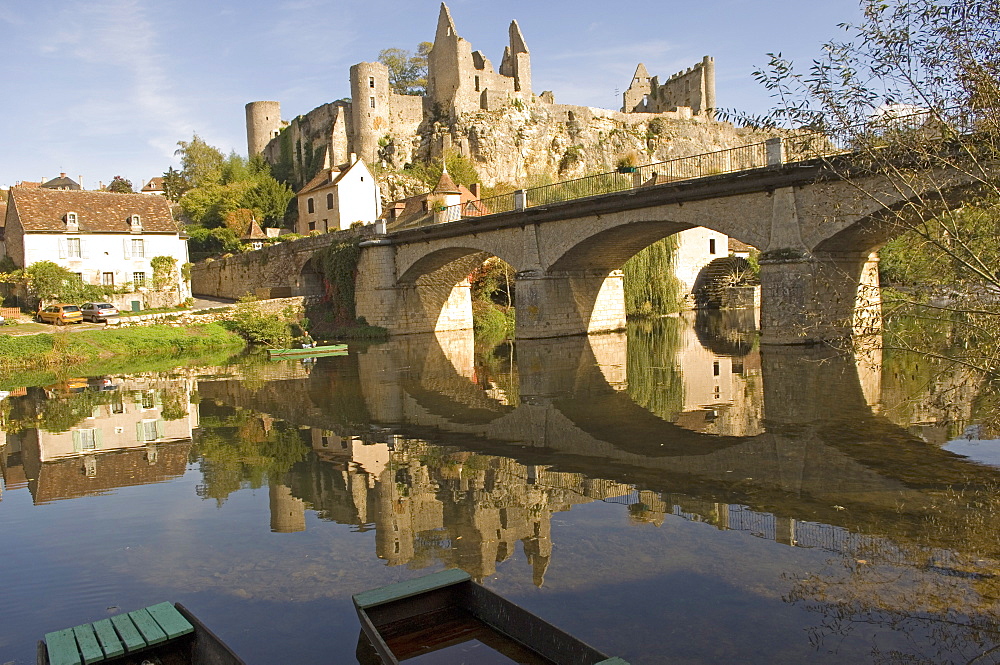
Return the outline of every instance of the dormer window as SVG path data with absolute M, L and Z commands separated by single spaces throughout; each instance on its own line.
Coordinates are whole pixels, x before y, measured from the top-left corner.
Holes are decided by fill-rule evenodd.
M 78 217 L 77 213 L 73 212 L 68 212 L 65 217 L 66 225 L 67 229 L 65 230 L 74 232 L 78 231 Z
M 142 230 L 141 218 L 139 214 L 134 214 L 129 217 L 129 223 L 131 232 L 136 233 L 143 231 Z

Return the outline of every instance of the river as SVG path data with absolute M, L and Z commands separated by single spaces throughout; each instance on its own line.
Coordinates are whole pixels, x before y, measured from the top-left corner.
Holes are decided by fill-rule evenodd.
M 467 333 L 401 338 L 310 362 L 246 358 L 224 366 L 60 380 L 46 386 L 8 386 L 1 401 L 0 492 L 0 665 L 28 665 L 44 633 L 167 600 L 184 603 L 250 664 L 354 663 L 360 632 L 350 595 L 445 568 L 462 568 L 483 584 L 609 654 L 633 663 L 1000 663 L 1000 539 L 995 525 L 1000 504 L 1000 448 L 982 413 L 991 403 L 989 385 L 966 368 L 876 349 L 758 348 L 745 316 L 717 313 L 634 324 L 627 333 L 519 343 L 483 351 Z M 443 662 L 492 662 L 471 646 Z

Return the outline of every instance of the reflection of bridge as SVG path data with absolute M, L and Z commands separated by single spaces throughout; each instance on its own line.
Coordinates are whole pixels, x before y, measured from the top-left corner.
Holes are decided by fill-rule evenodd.
M 877 330 L 881 324 L 875 252 L 900 230 L 895 215 L 932 188 L 956 189 L 973 179 L 951 173 L 917 173 L 904 189 L 878 175 L 854 174 L 849 182 L 843 179 L 844 168 L 816 160 L 760 168 L 604 194 L 399 231 L 363 244 L 356 287 L 357 314 L 395 334 L 472 329 L 468 274 L 487 255 L 499 256 L 516 270 L 517 339 L 544 338 L 624 329 L 624 304 L 621 268 L 626 260 L 655 241 L 692 227 L 715 230 L 765 251 L 761 267 L 763 340 L 772 343 L 796 343 L 839 337 L 857 330 Z M 197 267 L 192 278 L 196 292 L 233 297 L 260 287 L 288 287 L 302 294 L 318 287 L 318 271 L 313 261 L 318 239 L 310 239 Z
M 805 510 L 810 519 L 855 528 L 884 519 L 890 524 L 915 524 L 917 520 L 899 520 L 898 511 L 921 510 L 936 488 L 951 482 L 996 481 L 997 474 L 919 440 L 871 411 L 878 385 L 875 368 L 814 349 L 762 351 L 763 414 L 766 430 L 751 436 L 721 436 L 705 434 L 665 421 L 638 407 L 623 388 L 627 340 L 619 335 L 517 343 L 519 403 L 509 406 L 491 398 L 472 380 L 475 370 L 470 336 L 410 336 L 328 364 L 338 366 L 335 374 L 322 371 L 322 363 L 308 380 L 271 382 L 251 392 L 235 381 L 201 383 L 201 395 L 266 412 L 297 424 L 343 433 L 363 433 L 373 424 L 401 435 L 514 458 L 526 465 L 549 465 L 553 470 L 577 472 L 658 491 L 725 497 L 727 503 L 767 503 L 776 513 L 800 517 Z M 355 402 L 358 390 L 364 395 L 364 405 Z

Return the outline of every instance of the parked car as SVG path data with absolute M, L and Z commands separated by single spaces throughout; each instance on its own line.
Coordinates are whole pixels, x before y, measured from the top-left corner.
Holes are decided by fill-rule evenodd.
M 82 323 L 83 317 L 79 306 L 70 304 L 55 304 L 50 305 L 39 311 L 36 317 L 38 321 L 58 325 L 63 325 L 67 323 Z
M 81 309 L 83 320 L 95 322 L 106 322 L 108 318 L 119 316 L 119 311 L 111 303 L 84 303 Z

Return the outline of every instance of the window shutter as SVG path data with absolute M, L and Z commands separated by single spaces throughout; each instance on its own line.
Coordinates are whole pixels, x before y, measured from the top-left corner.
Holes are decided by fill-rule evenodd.
M 63 259 L 67 258 L 67 244 L 65 238 L 59 238 L 58 241 L 58 248 L 59 258 Z
M 94 428 L 94 440 L 95 448 L 103 448 L 103 430 L 99 428 Z
M 80 432 L 77 430 L 72 430 L 72 436 L 73 446 L 74 452 L 82 452 L 82 445 Z
M 144 430 L 144 426 L 142 421 L 136 422 L 137 442 L 145 442 Z
M 156 419 L 156 429 L 157 439 L 163 439 L 165 436 L 165 421 L 161 418 Z
M 89 248 L 88 243 L 86 239 L 81 238 L 80 241 L 81 259 L 89 259 Z
M 125 259 L 128 260 L 131 258 L 131 253 L 130 240 L 131 239 L 127 238 L 123 240 L 124 256 Z

